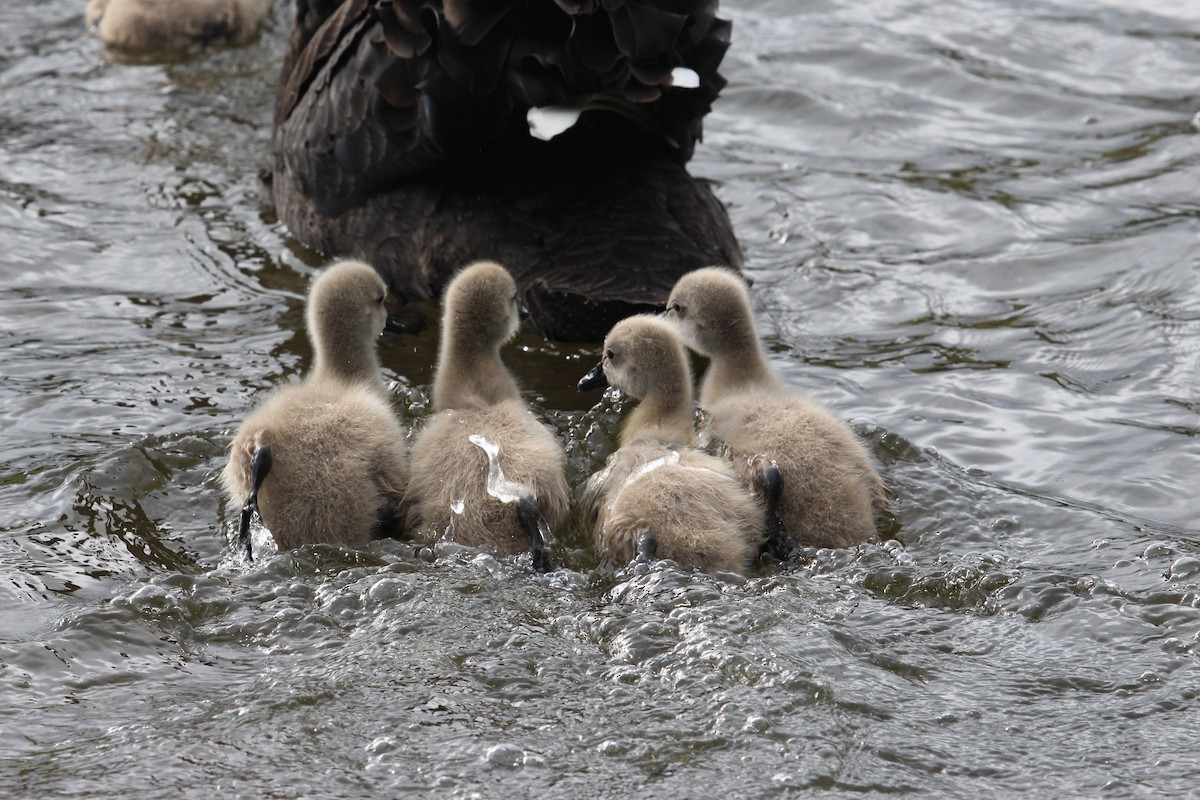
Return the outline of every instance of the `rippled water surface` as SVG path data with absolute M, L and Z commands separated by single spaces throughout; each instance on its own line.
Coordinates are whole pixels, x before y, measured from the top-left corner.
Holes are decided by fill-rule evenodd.
M 262 390 L 305 369 L 311 356 L 301 330 L 303 292 L 321 262 L 258 210 L 256 172 L 266 161 L 274 80 L 290 15 L 282 9 L 260 43 L 173 65 L 119 63 L 83 31 L 83 0 L 19 0 L 0 9 L 0 781 L 8 797 L 396 797 L 408 791 L 455 797 L 719 797 L 913 795 L 1187 796 L 1200 782 L 1196 737 L 1200 706 L 1200 439 L 1200 11 L 1189 2 L 1100 3 L 1082 0 L 744 0 L 724 5 L 736 28 L 724 71 L 731 82 L 709 119 L 693 170 L 717 180 L 746 250 L 754 300 L 775 363 L 791 382 L 825 401 L 870 441 L 893 493 L 898 528 L 885 544 L 811 554 L 795 571 L 740 580 L 679 572 L 666 563 L 629 570 L 596 561 L 577 532 L 564 535 L 565 569 L 535 577 L 527 563 L 447 545 L 429 551 L 390 541 L 356 552 L 311 547 L 244 565 L 227 547 L 232 519 L 215 480 L 233 429 Z M 613 400 L 579 395 L 567 384 L 592 365 L 596 349 L 525 338 L 506 352 L 538 409 L 568 443 L 576 486 L 611 449 L 618 418 Z M 424 417 L 437 332 L 382 345 L 398 408 L 410 422 Z

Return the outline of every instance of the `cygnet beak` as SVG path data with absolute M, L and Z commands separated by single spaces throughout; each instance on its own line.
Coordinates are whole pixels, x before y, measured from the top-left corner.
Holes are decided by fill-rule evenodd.
M 580 379 L 577 385 L 580 391 L 589 391 L 606 387 L 609 385 L 603 370 L 603 362 L 600 362 L 584 376 Z
M 529 318 L 530 314 L 529 309 L 522 303 L 518 301 L 517 306 L 518 312 L 518 316 L 520 321 L 524 321 Z

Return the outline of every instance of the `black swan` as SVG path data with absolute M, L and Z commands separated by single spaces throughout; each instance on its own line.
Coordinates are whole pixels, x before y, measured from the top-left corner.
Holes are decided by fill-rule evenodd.
M 516 279 L 534 331 L 555 339 L 599 341 L 617 319 L 661 307 L 678 277 L 691 270 L 717 263 L 740 269 L 742 256 L 726 212 L 707 183 L 688 174 L 685 166 L 701 133 L 702 119 L 725 83 L 717 71 L 729 43 L 730 22 L 716 17 L 717 0 L 299 0 L 277 93 L 270 169 L 263 172 L 265 200 L 299 241 L 329 257 L 357 258 L 376 266 L 394 293 L 407 300 L 436 297 L 450 277 L 466 263 L 485 258 L 503 264 Z M 542 130 L 564 118 L 565 133 Z

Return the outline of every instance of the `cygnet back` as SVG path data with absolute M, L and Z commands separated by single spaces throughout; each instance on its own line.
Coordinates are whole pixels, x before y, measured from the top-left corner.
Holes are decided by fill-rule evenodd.
M 89 0 L 86 13 L 86 24 L 109 46 L 145 53 L 186 50 L 195 46 L 219 41 L 238 45 L 249 41 L 259 30 L 271 11 L 272 0 L 188 0 L 184 2 L 156 2 L 152 0 Z

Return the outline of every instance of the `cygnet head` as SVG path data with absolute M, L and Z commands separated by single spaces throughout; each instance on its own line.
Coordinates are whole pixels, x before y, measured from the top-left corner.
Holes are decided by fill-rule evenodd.
M 496 349 L 514 337 L 526 312 L 519 300 L 517 287 L 510 273 L 496 262 L 482 261 L 467 266 L 452 279 L 445 291 L 443 317 L 443 341 L 471 350 Z
M 641 400 L 654 393 L 675 395 L 684 390 L 690 391 L 690 383 L 685 352 L 677 334 L 671 325 L 659 318 L 646 315 L 639 315 L 624 319 L 615 325 L 605 339 L 601 365 L 608 383 L 635 398 Z
M 639 315 L 618 322 L 606 337 L 601 362 L 579 381 L 579 388 L 585 392 L 608 383 L 640 401 L 637 407 L 626 419 L 621 432 L 622 447 L 645 437 L 661 442 L 692 443 L 694 435 L 691 377 L 684 349 L 673 326 L 659 317 Z
M 315 375 L 320 376 L 334 376 L 350 380 L 379 380 L 379 369 L 374 340 L 383 332 L 387 319 L 386 300 L 387 288 L 379 274 L 369 265 L 355 261 L 343 261 L 328 267 L 313 283 L 309 293 L 306 314 L 307 329 L 316 354 Z
M 687 273 L 678 280 L 670 295 L 667 305 L 667 317 L 673 321 L 689 347 L 710 358 L 725 353 L 744 351 L 750 348 L 759 349 L 746 284 L 737 273 L 723 267 L 709 267 Z

